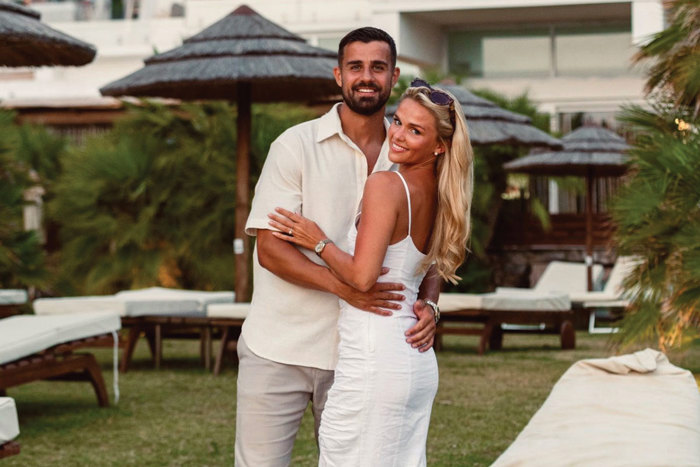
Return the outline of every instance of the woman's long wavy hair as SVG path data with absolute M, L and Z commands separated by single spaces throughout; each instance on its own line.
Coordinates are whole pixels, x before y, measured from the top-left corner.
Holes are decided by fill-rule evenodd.
M 422 266 L 426 269 L 435 262 L 438 275 L 448 282 L 456 283 L 460 278 L 455 273 L 464 260 L 467 252 L 467 243 L 470 233 L 470 214 L 473 191 L 473 152 L 463 111 L 457 99 L 445 91 L 454 101 L 454 127 L 452 123 L 450 106 L 434 104 L 427 95 L 432 91 L 426 87 L 409 87 L 400 99 L 413 99 L 431 112 L 434 116 L 437 124 L 438 138 L 447 150 L 443 155 L 437 156 L 438 204 L 435 222 L 430 242 L 430 247 Z

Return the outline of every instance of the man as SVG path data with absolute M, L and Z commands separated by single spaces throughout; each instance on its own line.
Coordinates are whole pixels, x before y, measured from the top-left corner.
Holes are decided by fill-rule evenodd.
M 333 377 L 338 342 L 336 327 L 339 309 L 338 297 L 359 308 L 379 314 L 390 314 L 390 309 L 397 309 L 403 285 L 378 282 L 368 293 L 361 293 L 336 278 L 314 252 L 304 251 L 271 235 L 267 215 L 279 206 L 296 211 L 315 221 L 339 247 L 348 250 L 347 236 L 360 203 L 365 181 L 371 172 L 390 169 L 392 165 L 388 158 L 387 123 L 384 117 L 386 103 L 400 73 L 396 66 L 396 49 L 393 39 L 382 30 L 367 27 L 350 32 L 339 44 L 338 66 L 333 70 L 344 100 L 322 117 L 290 128 L 272 144 L 259 181 L 246 228 L 248 234 L 257 236 L 253 300 L 238 343 L 239 365 L 236 434 L 236 466 L 283 466 L 289 464 L 295 436 L 308 403 L 312 402 L 317 437 L 321 414 Z M 421 285 L 421 297 L 433 301 L 431 306 L 420 300 L 413 307 L 420 321 L 407 333 L 407 342 L 421 352 L 432 347 L 439 282 L 434 274 Z M 316 251 L 320 253 L 324 245 L 319 244 Z

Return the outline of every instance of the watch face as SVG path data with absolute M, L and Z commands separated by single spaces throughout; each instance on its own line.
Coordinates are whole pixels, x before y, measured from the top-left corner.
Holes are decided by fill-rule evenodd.
M 320 253 L 322 251 L 324 244 L 322 243 L 318 243 L 315 247 L 315 251 L 316 253 Z

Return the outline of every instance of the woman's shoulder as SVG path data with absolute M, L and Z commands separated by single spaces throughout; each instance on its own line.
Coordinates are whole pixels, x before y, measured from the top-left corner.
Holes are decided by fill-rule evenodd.
M 396 173 L 389 171 L 382 171 L 371 174 L 367 179 L 363 196 L 364 200 L 370 200 L 388 205 L 399 203 L 400 196 L 404 191 L 403 184 Z
M 367 180 L 367 183 L 380 184 L 387 184 L 399 186 L 402 186 L 400 175 L 395 171 L 391 171 L 388 170 L 384 171 L 378 171 L 370 174 Z
M 399 190 L 403 191 L 403 184 L 398 174 L 393 171 L 379 171 L 371 174 L 366 181 L 365 190 L 365 194 L 371 193 L 382 194 L 393 194 Z

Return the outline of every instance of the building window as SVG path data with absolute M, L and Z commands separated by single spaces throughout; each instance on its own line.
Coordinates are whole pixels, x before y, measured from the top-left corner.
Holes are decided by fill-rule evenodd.
M 333 37 L 318 37 L 317 42 L 317 46 L 324 49 L 330 50 L 337 53 L 340 41 L 343 37 Z
M 547 30 L 534 30 L 525 32 L 454 32 L 449 35 L 449 51 L 450 71 L 461 75 L 484 77 L 535 76 L 546 76 L 550 74 L 551 67 L 550 38 Z
M 556 61 L 556 74 L 560 76 L 605 75 L 620 75 L 628 72 L 631 65 L 631 58 L 634 52 L 632 42 L 631 31 L 619 28 L 556 28 L 554 46 Z
M 515 31 L 507 30 L 475 31 L 453 31 L 448 33 L 448 66 L 451 73 L 471 77 L 496 78 L 521 77 L 620 75 L 630 73 L 630 61 L 633 51 L 630 25 L 610 26 L 595 25 L 583 27 L 567 27 L 554 25 L 547 28 L 535 28 Z

